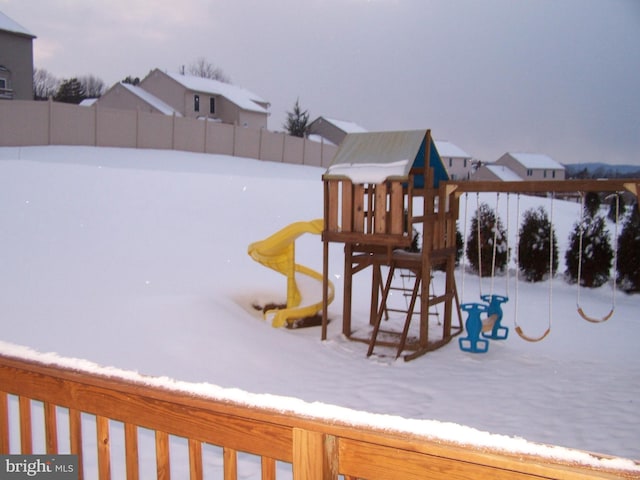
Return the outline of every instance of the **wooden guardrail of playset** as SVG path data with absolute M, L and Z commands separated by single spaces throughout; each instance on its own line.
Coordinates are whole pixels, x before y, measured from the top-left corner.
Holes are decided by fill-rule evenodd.
M 637 478 L 638 471 L 619 471 L 584 465 L 573 465 L 537 456 L 526 456 L 458 445 L 406 434 L 344 424 L 207 398 L 181 391 L 145 385 L 140 382 L 111 377 L 0 355 L 0 454 L 44 454 L 67 453 L 78 454 L 80 478 L 110 479 L 112 471 L 110 421 L 122 422 L 124 426 L 124 447 L 127 479 L 139 479 L 138 428 L 155 431 L 155 451 L 157 479 L 169 479 L 171 470 L 170 437 L 176 436 L 188 440 L 189 466 L 184 466 L 192 479 L 203 479 L 203 444 L 222 446 L 224 479 L 237 479 L 239 451 L 261 457 L 261 479 L 276 479 L 276 461 L 292 464 L 293 479 L 334 479 L 341 474 L 347 479 L 483 479 L 541 479 Z M 97 458 L 97 472 L 88 470 L 88 463 L 83 455 L 83 433 L 81 414 L 85 423 L 89 414 L 95 417 L 97 452 L 90 452 L 91 458 Z M 58 418 L 60 410 L 68 412 L 69 450 L 59 453 Z M 44 432 L 46 453 L 34 451 L 35 432 Z M 10 445 L 10 438 L 16 438 L 8 425 L 19 425 L 20 445 Z M 32 404 L 43 406 L 44 415 L 32 415 Z M 36 417 L 45 424 L 36 424 Z

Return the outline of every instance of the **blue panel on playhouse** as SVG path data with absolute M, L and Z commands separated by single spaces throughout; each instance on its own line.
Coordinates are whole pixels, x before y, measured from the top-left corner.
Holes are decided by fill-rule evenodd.
M 429 166 L 434 170 L 434 178 L 433 187 L 438 188 L 440 181 L 450 180 L 448 174 L 443 164 L 434 142 L 432 139 L 430 143 L 429 160 Z M 418 168 L 424 166 L 425 152 L 426 136 L 422 143 L 414 161 L 413 166 Z M 414 183 L 414 188 L 424 188 L 424 175 L 415 176 Z

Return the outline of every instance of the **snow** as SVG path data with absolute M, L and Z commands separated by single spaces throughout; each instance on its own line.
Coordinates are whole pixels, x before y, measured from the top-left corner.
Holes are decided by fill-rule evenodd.
M 348 163 L 335 164 L 330 166 L 327 171 L 327 175 L 343 176 L 347 177 L 355 184 L 376 183 L 380 183 L 391 177 L 403 177 L 410 160 L 406 159 L 384 164 L 376 163 L 360 163 L 356 164 Z
M 36 37 L 30 31 L 0 11 L 0 30 L 2 30 L 15 33 L 32 37 Z
M 471 156 L 459 147 L 456 145 L 448 141 L 438 140 L 434 140 L 436 147 L 441 158 L 471 158 Z
M 520 177 L 508 167 L 501 165 L 493 164 L 485 165 L 486 168 L 500 180 L 505 181 L 522 181 L 522 178 Z
M 557 276 L 550 294 L 548 281 L 532 285 L 520 280 L 516 302 L 513 271 L 492 281 L 457 270 L 458 287 L 462 302 L 477 301 L 480 290 L 487 294 L 490 288 L 509 297 L 502 323 L 511 329 L 507 341 L 492 341 L 487 354 L 475 355 L 459 351 L 457 340 L 410 363 L 379 355 L 366 359 L 367 345 L 347 340 L 341 334 L 343 253 L 341 244 L 331 244 L 329 270 L 337 295 L 331 307 L 328 340 L 321 342 L 319 329 L 273 329 L 252 306 L 286 298 L 286 279 L 250 259 L 246 246 L 293 222 L 323 217 L 323 169 L 215 155 L 167 151 L 58 146 L 44 147 L 0 148 L 0 315 L 0 352 L 221 398 L 359 424 L 374 425 L 462 443 L 555 457 L 585 463 L 638 469 L 628 459 L 603 460 L 575 449 L 640 459 L 640 357 L 637 353 L 639 296 L 617 294 L 615 315 L 607 323 L 590 324 L 576 314 L 576 288 Z M 555 200 L 554 221 L 561 255 L 560 272 L 572 225 L 579 219 L 579 204 Z M 296 244 L 297 262 L 322 272 L 322 245 L 317 235 L 300 236 Z M 356 328 L 367 328 L 370 287 L 368 278 L 354 278 L 353 321 Z M 583 291 L 581 305 L 590 316 L 600 316 L 611 309 L 611 284 Z M 500 196 L 499 211 L 512 246 L 516 235 L 515 196 Z M 513 333 L 515 318 L 529 336 L 540 335 L 551 322 L 551 333 L 543 342 L 527 343 Z M 476 204 L 475 194 L 461 198 L 461 224 L 470 223 Z M 550 199 L 522 196 L 520 211 L 542 204 L 548 210 Z M 484 193 L 478 198 L 494 207 L 497 196 Z M 308 301 L 317 301 L 317 290 L 302 292 Z M 438 271 L 432 283 L 439 289 L 445 280 Z M 549 301 L 553 306 L 553 318 L 547 319 Z
M 326 117 L 322 117 L 326 119 L 325 120 L 334 125 L 344 132 L 347 133 L 360 133 L 367 132 L 367 129 L 353 122 L 341 120 Z
M 127 90 L 158 110 L 165 115 L 171 115 L 182 116 L 182 114 L 178 112 L 172 107 L 154 95 L 140 87 L 123 82 L 119 82 L 119 85 L 123 88 Z
M 529 153 L 510 153 L 511 156 L 528 169 L 556 169 L 564 170 L 564 167 L 559 163 L 548 156 L 543 154 Z
M 190 90 L 223 96 L 236 105 L 246 110 L 262 113 L 267 113 L 267 109 L 255 102 L 265 103 L 269 103 L 257 95 L 241 87 L 211 79 L 175 73 L 167 73 L 167 75 L 185 87 Z

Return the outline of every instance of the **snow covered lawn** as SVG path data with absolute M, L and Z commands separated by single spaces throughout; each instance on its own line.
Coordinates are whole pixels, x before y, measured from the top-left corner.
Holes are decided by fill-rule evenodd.
M 640 459 L 640 356 L 638 352 L 640 296 L 617 294 L 615 316 L 604 324 L 589 324 L 576 314 L 576 289 L 559 277 L 553 280 L 551 334 L 541 343 L 526 343 L 513 333 L 514 300 L 506 304 L 503 324 L 512 328 L 508 340 L 491 342 L 487 355 L 461 353 L 456 341 L 411 363 L 382 357 L 365 358 L 366 345 L 348 341 L 340 333 L 343 257 L 340 245 L 331 245 L 331 277 L 336 286 L 336 300 L 330 308 L 329 340 L 321 343 L 319 327 L 299 330 L 274 329 L 251 307 L 254 302 L 282 301 L 286 294 L 285 280 L 248 257 L 247 244 L 266 237 L 292 222 L 323 217 L 321 169 L 222 156 L 163 151 L 76 147 L 6 147 L 0 151 L 0 351 L 12 351 L 18 345 L 149 375 L 289 397 L 373 413 L 405 417 L 408 426 L 415 420 L 450 422 L 448 432 L 472 432 L 459 426 L 533 441 Z M 518 322 L 531 336 L 544 332 L 548 322 L 549 285 L 519 283 Z M 579 214 L 578 204 L 556 201 L 554 216 L 562 262 L 568 235 Z M 297 262 L 321 271 L 322 247 L 318 235 L 301 237 L 296 245 Z M 581 305 L 593 316 L 603 315 L 611 307 L 610 284 L 594 290 L 582 291 Z M 368 322 L 370 284 L 366 276 L 355 280 L 354 321 L 363 326 Z M 478 301 L 478 277 L 466 273 L 462 301 Z M 503 277 L 495 279 L 495 292 L 514 296 L 514 284 Z M 523 196 L 521 210 L 547 201 Z M 512 203 L 509 237 L 515 239 L 515 209 Z M 507 202 L 499 206 L 504 222 Z M 489 290 L 489 280 L 483 280 L 483 291 Z M 495 195 L 485 198 L 493 208 Z M 436 288 L 444 279 L 436 273 Z M 463 279 L 458 271 L 459 291 Z

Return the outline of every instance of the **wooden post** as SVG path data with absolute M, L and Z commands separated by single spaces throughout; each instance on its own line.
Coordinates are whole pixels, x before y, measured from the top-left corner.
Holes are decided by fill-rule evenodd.
M 102 416 L 96 416 L 96 423 L 97 448 L 98 454 L 98 476 L 99 480 L 111 480 L 110 447 L 109 418 Z
M 336 461 L 335 443 L 332 438 L 322 433 L 297 428 L 293 428 L 293 480 L 332 480 L 337 478 L 336 469 L 337 459 Z
M 0 454 L 9 454 L 10 449 L 9 438 L 9 424 L 8 401 L 8 397 L 6 393 L 0 391 Z

